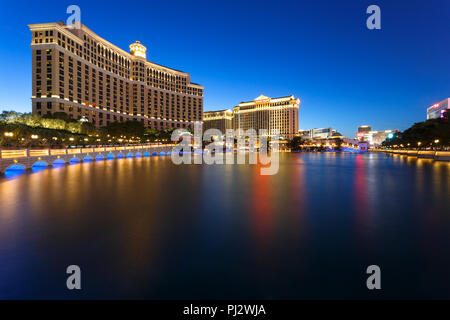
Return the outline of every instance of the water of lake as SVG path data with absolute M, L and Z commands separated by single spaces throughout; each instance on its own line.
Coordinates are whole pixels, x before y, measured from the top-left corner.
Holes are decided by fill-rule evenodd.
M 318 154 L 282 153 L 278 175 L 262 176 L 258 165 L 174 165 L 168 157 L 113 160 L 78 164 L 24 174 L 13 179 L 0 178 L 0 298 L 64 298 L 234 299 L 385 298 L 450 298 L 450 163 L 381 154 Z M 66 267 L 74 264 L 80 266 L 82 273 L 82 291 L 69 291 L 66 287 Z M 373 264 L 380 265 L 382 289 L 376 292 L 366 289 L 366 267 Z

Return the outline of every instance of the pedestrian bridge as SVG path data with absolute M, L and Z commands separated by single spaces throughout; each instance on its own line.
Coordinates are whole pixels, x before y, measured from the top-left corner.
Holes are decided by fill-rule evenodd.
M 91 161 L 97 161 L 115 159 L 139 157 L 161 156 L 170 155 L 171 151 L 175 144 L 149 144 L 145 145 L 121 146 L 76 148 L 58 149 L 22 149 L 14 150 L 4 149 L 0 150 L 0 174 L 5 173 L 9 169 L 23 170 L 30 169 L 37 166 L 42 167 L 52 166 Z

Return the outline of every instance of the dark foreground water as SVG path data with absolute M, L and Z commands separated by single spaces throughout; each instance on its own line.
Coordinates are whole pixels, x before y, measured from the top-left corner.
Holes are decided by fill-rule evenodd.
M 169 157 L 114 160 L 81 164 L 26 174 L 13 179 L 0 178 L 0 298 L 147 298 L 151 299 L 242 298 L 274 299 L 325 298 L 450 298 L 450 163 L 379 154 L 294 154 L 282 154 L 279 173 L 273 176 L 260 176 L 260 166 L 240 165 L 173 165 Z M 66 267 L 73 264 L 80 265 L 82 273 L 82 291 L 66 290 Z M 376 292 L 366 289 L 366 267 L 372 264 L 380 265 L 382 290 Z

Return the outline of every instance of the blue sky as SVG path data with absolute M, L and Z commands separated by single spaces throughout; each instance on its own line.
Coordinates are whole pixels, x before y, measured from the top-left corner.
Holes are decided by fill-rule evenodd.
M 125 50 L 131 42 L 139 39 L 148 49 L 148 60 L 190 73 L 192 81 L 205 86 L 204 110 L 231 108 L 240 102 L 252 100 L 261 94 L 273 97 L 293 94 L 301 99 L 299 123 L 302 129 L 330 126 L 348 136 L 353 136 L 359 124 L 369 124 L 375 129 L 405 129 L 415 122 L 424 120 L 427 107 L 450 96 L 450 0 L 402 1 L 357 0 L 231 1 L 210 0 L 206 1 L 76 1 L 58 1 L 21 2 L 1 1 L 0 26 L 2 37 L 0 44 L 0 110 L 11 109 L 26 112 L 31 111 L 31 59 L 29 23 L 65 21 L 67 5 L 75 4 L 80 5 L 82 22 L 99 35 Z M 376 3 L 381 9 L 381 30 L 367 30 L 366 25 L 366 7 Z

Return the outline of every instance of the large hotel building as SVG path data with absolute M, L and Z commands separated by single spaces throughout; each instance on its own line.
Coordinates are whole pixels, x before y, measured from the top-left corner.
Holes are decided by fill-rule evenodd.
M 98 127 L 117 121 L 135 120 L 143 122 L 148 127 L 161 130 L 175 128 L 193 128 L 194 121 L 202 121 L 203 105 L 203 87 L 190 81 L 190 74 L 163 66 L 146 60 L 146 48 L 138 41 L 130 45 L 130 52 L 126 52 L 102 38 L 83 25 L 79 29 L 60 23 L 29 24 L 32 35 L 32 103 L 33 113 L 43 115 L 50 113 L 63 112 L 75 119 L 85 118 Z
M 300 100 L 292 96 L 276 98 L 270 98 L 262 95 L 252 101 L 244 102 L 233 108 L 232 114 L 221 111 L 204 112 L 203 123 L 204 128 L 220 128 L 230 126 L 225 123 L 232 117 L 232 128 L 244 132 L 249 129 L 254 129 L 258 131 L 261 129 L 267 129 L 271 135 L 277 129 L 281 137 L 286 138 L 292 138 L 298 134 L 298 120 Z

